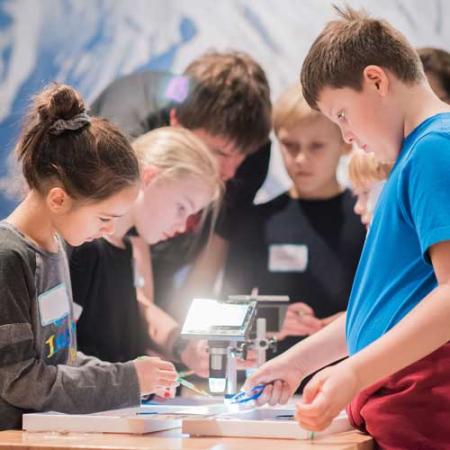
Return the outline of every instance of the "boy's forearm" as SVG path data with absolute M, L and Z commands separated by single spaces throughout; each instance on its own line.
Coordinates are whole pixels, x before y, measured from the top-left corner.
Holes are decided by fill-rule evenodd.
M 355 372 L 360 384 L 359 388 L 363 389 L 421 359 L 439 348 L 450 340 L 450 284 L 445 283 L 439 286 L 426 297 L 406 316 L 391 330 L 364 349 L 347 360 L 342 364 L 349 364 Z
M 345 329 L 346 313 L 344 313 L 330 324 L 297 344 L 285 353 L 290 355 L 298 366 L 301 372 L 306 376 L 330 364 L 348 356 L 348 352 L 346 342 Z

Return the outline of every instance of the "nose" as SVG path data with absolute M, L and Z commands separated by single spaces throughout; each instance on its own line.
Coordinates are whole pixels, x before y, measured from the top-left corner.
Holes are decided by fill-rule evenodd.
M 227 181 L 234 177 L 237 168 L 232 164 L 228 161 L 227 161 L 222 165 L 220 173 L 222 181 Z
M 296 156 L 295 158 L 295 162 L 298 164 L 302 164 L 306 162 L 307 156 L 305 151 L 299 151 Z
M 362 216 L 364 212 L 364 209 L 363 202 L 358 198 L 354 206 L 354 211 L 356 215 Z
M 345 143 L 350 144 L 352 144 L 355 140 L 355 136 L 348 130 L 341 128 L 341 132 Z
M 366 227 L 369 226 L 370 222 L 371 222 L 372 216 L 369 212 L 366 211 L 365 213 L 361 215 L 361 221 Z
M 343 135 L 344 141 L 347 144 L 353 144 L 354 140 L 354 137 L 351 135 L 347 133 L 348 134 Z
M 112 220 L 102 226 L 100 230 L 100 234 L 103 235 L 110 235 L 114 233 L 116 224 L 114 220 Z
M 237 170 L 244 158 L 244 155 L 236 155 L 225 158 L 221 161 L 220 168 L 220 173 L 222 181 L 227 181 L 234 177 Z

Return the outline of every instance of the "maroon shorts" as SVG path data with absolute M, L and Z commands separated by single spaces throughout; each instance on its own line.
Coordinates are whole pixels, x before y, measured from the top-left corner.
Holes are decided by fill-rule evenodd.
M 439 450 L 450 449 L 450 342 L 428 356 L 410 366 L 362 391 L 357 395 L 347 408 L 349 418 L 354 427 L 372 435 L 381 450 Z

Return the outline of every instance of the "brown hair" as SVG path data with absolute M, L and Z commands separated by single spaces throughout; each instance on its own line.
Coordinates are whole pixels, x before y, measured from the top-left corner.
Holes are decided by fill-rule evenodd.
M 190 64 L 185 70 L 184 74 L 190 77 L 192 81 L 189 94 L 185 101 L 176 107 L 177 117 L 181 125 L 190 129 L 202 128 L 213 135 L 224 137 L 237 146 L 241 153 L 248 154 L 257 150 L 268 138 L 271 127 L 271 108 L 269 84 L 262 68 L 247 54 L 240 52 L 211 52 L 205 54 Z
M 335 6 L 334 7 L 341 19 L 330 21 L 312 45 L 304 61 L 301 72 L 301 81 L 305 99 L 312 108 L 318 109 L 317 102 L 321 91 L 324 87 L 341 88 L 348 87 L 360 92 L 362 88 L 362 75 L 365 68 L 370 65 L 376 65 L 389 70 L 404 83 L 415 83 L 424 79 L 423 69 L 417 53 L 402 34 L 390 25 L 387 21 L 370 18 L 364 11 L 359 12 L 347 6 L 341 9 Z
M 381 181 L 387 178 L 392 167 L 392 164 L 382 163 L 376 159 L 374 153 L 368 153 L 361 149 L 355 148 L 351 153 L 348 165 L 348 174 L 352 185 L 357 187 L 373 181 Z
M 106 120 L 87 116 L 82 97 L 70 86 L 54 83 L 37 94 L 32 103 L 23 130 L 16 148 L 17 157 L 21 163 L 24 176 L 29 187 L 44 193 L 50 181 L 59 181 L 70 196 L 77 199 L 102 200 L 137 182 L 139 178 L 139 168 L 136 156 L 128 141 L 117 128 Z
M 444 101 L 450 102 L 450 53 L 442 49 L 426 47 L 428 48 L 420 48 L 417 50 L 425 71 L 426 75 L 430 74 L 436 77 L 437 80 L 440 84 L 445 92 L 447 97 Z
M 275 134 L 278 135 L 280 128 L 291 129 L 298 125 L 300 121 L 307 119 L 316 119 L 325 117 L 319 112 L 310 107 L 304 98 L 301 91 L 301 87 L 298 83 L 291 86 L 281 94 L 281 95 L 275 102 L 273 108 L 272 120 Z M 341 137 L 342 139 L 342 136 L 337 125 L 333 124 Z

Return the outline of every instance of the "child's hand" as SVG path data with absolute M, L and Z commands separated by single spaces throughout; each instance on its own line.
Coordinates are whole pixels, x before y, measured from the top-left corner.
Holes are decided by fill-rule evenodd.
M 281 331 L 276 336 L 278 340 L 282 340 L 288 336 L 305 336 L 313 334 L 318 331 L 323 327 L 321 320 L 316 317 L 312 308 L 303 302 L 290 304 L 288 307 L 285 319 Z
M 167 388 L 160 387 L 156 388 L 155 392 L 158 401 L 162 401 L 170 399 L 175 397 L 176 395 L 176 387 L 174 384 L 174 386 Z
M 209 360 L 208 345 L 206 340 L 192 340 L 188 342 L 185 348 L 181 353 L 180 358 L 184 365 L 195 372 L 195 374 L 201 377 L 208 377 L 209 373 Z
M 169 362 L 161 360 L 159 357 L 142 357 L 134 360 L 134 363 L 140 387 L 141 395 L 151 394 L 166 388 L 171 388 L 177 385 L 177 373 L 173 364 Z
M 302 401 L 297 403 L 296 419 L 301 427 L 314 431 L 320 431 L 329 426 L 334 418 L 348 405 L 359 390 L 358 380 L 356 375 L 349 365 L 344 362 L 334 366 L 326 368 L 316 374 L 307 385 L 303 392 Z
M 253 374 L 248 378 L 243 387 L 244 390 L 248 390 L 260 384 L 265 384 L 266 386 L 263 392 L 256 402 L 259 406 L 268 403 L 273 406 L 277 404 L 285 404 L 294 393 L 298 387 L 304 375 L 302 371 L 297 365 L 294 358 L 287 353 L 285 353 L 271 360 L 263 365 Z

